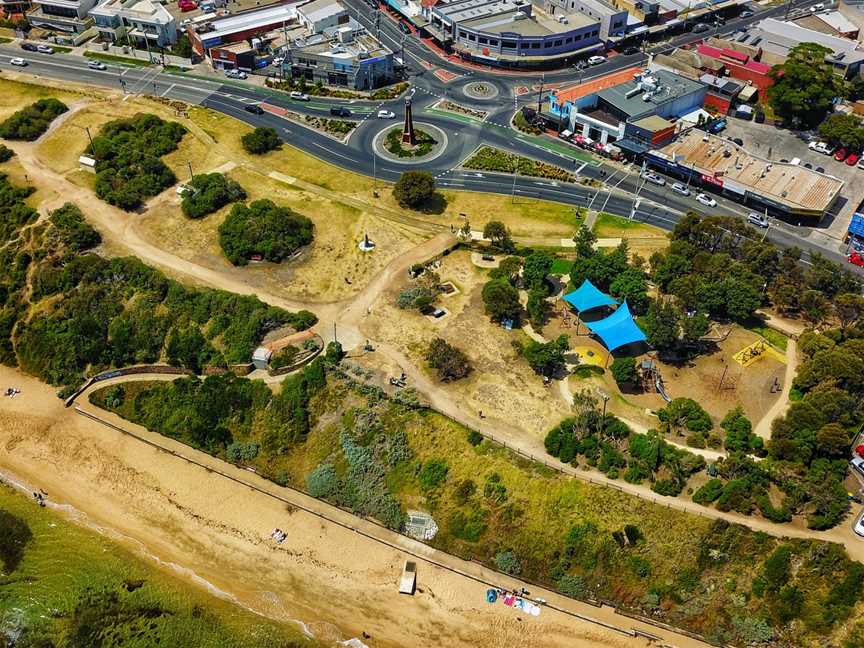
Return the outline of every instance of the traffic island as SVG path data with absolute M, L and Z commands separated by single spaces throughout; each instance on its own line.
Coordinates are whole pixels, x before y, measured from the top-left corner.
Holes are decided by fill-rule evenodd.
M 483 81 L 473 81 L 466 84 L 461 88 L 464 95 L 471 99 L 483 101 L 491 100 L 497 97 L 499 93 L 498 87 L 491 83 Z
M 418 123 L 414 129 L 414 144 L 404 141 L 403 128 L 391 126 L 380 131 L 373 139 L 373 150 L 376 155 L 389 161 L 404 164 L 413 164 L 421 161 L 425 163 L 437 158 L 446 150 L 448 139 L 444 131 L 437 127 L 427 123 Z

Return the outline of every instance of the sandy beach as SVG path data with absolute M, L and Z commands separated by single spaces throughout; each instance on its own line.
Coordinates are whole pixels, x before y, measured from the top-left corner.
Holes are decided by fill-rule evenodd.
M 128 545 L 166 565 L 180 566 L 179 572 L 201 585 L 208 583 L 246 607 L 276 620 L 302 620 L 319 639 L 338 641 L 360 636 L 371 647 L 438 645 L 453 646 L 610 648 L 651 645 L 644 641 L 547 608 L 536 618 L 500 604 L 484 603 L 485 584 L 420 560 L 418 568 L 418 592 L 413 598 L 397 594 L 396 582 L 407 554 L 263 494 L 223 476 L 178 458 L 63 407 L 51 388 L 10 368 L 0 368 L 0 385 L 20 387 L 21 395 L 0 400 L 0 470 L 49 493 L 49 502 L 68 505 L 84 514 L 89 523 L 116 532 Z M 627 628 L 650 628 L 612 612 L 551 595 L 550 603 Z M 677 634 L 651 629 L 672 646 L 704 646 Z M 173 448 L 222 470 L 226 465 L 177 443 Z M 276 526 L 289 534 L 283 545 L 276 545 L 268 536 Z M 508 580 L 478 566 L 479 574 L 505 586 Z M 246 477 L 278 490 L 284 490 L 242 470 L 227 466 Z M 173 441 L 154 434 L 151 438 L 167 448 Z M 81 406 L 97 412 L 82 399 Z M 345 520 L 360 521 L 345 513 Z M 139 428 L 135 433 L 151 434 Z

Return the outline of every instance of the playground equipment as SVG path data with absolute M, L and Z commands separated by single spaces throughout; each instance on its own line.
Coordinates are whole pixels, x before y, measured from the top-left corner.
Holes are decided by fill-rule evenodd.
M 659 368 L 653 359 L 644 359 L 640 365 L 640 374 L 642 385 L 642 390 L 647 392 L 653 389 L 667 402 L 671 402 L 671 397 L 666 393 L 665 388 Z
M 758 340 L 733 355 L 734 360 L 744 367 L 747 367 L 762 357 L 768 349 L 766 342 L 762 340 Z

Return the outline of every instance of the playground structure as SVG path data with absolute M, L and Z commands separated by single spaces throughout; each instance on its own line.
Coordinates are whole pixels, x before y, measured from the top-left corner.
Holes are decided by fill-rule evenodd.
M 734 360 L 744 367 L 747 367 L 758 360 L 766 354 L 769 348 L 767 344 L 764 340 L 758 340 L 739 351 L 733 355 Z
M 657 363 L 653 359 L 649 358 L 641 361 L 639 369 L 642 391 L 647 392 L 654 390 L 667 402 L 671 402 L 671 397 L 667 394 L 663 380 Z

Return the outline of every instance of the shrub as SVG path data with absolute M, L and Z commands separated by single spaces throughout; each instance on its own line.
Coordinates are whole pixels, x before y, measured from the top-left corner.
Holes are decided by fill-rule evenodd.
M 338 364 L 346 356 L 341 344 L 337 341 L 331 341 L 327 346 L 324 357 L 325 361 L 331 364 Z
M 695 401 L 688 398 L 675 398 L 667 406 L 658 412 L 658 417 L 669 429 L 676 430 L 685 428 L 691 432 L 707 432 L 711 430 L 712 424 L 709 414 Z
M 522 310 L 518 290 L 510 284 L 507 280 L 502 278 L 490 281 L 485 284 L 482 291 L 482 298 L 484 302 L 485 311 L 494 321 L 501 322 L 508 319 L 518 322 Z
M 246 199 L 246 193 L 242 186 L 237 182 L 228 178 L 224 174 L 218 173 L 195 175 L 187 186 L 193 188 L 184 192 L 181 204 L 182 211 L 187 217 L 195 219 L 203 217 L 218 210 L 227 204 Z
M 450 516 L 448 523 L 448 528 L 450 533 L 457 538 L 469 542 L 478 542 L 486 529 L 485 512 L 478 508 L 474 508 L 467 515 L 461 511 L 457 511 Z
M 692 497 L 693 501 L 699 504 L 706 505 L 714 501 L 720 496 L 723 491 L 724 486 L 722 480 L 714 478 L 710 480 L 696 490 Z
M 11 159 L 14 155 L 14 151 L 2 144 L 0 144 L 0 163 L 6 162 Z
M 460 505 L 466 504 L 471 497 L 476 493 L 476 485 L 471 479 L 465 479 L 460 481 L 455 490 L 454 495 L 456 502 Z
M 250 461 L 256 458 L 259 452 L 259 445 L 256 443 L 232 443 L 227 447 L 226 452 L 229 461 L 236 463 L 243 461 Z
M 640 556 L 631 556 L 629 563 L 630 568 L 633 573 L 641 578 L 645 578 L 649 576 L 651 572 L 651 565 L 646 559 Z
M 278 206 L 270 200 L 265 199 L 252 202 L 248 205 L 235 203 L 226 219 L 219 227 L 219 237 L 220 245 L 230 262 L 235 265 L 246 265 L 253 254 L 259 254 L 268 261 L 279 263 L 303 246 L 307 245 L 313 241 L 313 224 L 309 219 L 286 208 Z
M 77 252 L 83 252 L 100 244 L 102 240 L 100 234 L 86 222 L 79 208 L 71 203 L 67 203 L 50 213 L 50 220 L 60 241 L 71 249 Z
M 635 384 L 637 380 L 636 359 L 632 357 L 620 357 L 614 359 L 611 368 L 611 372 L 618 386 Z
M 655 481 L 651 486 L 651 490 L 661 495 L 674 497 L 679 495 L 682 492 L 684 484 L 675 479 L 664 479 Z
M 120 407 L 124 404 L 126 395 L 125 388 L 121 385 L 115 385 L 106 392 L 105 401 L 105 405 L 110 409 L 116 409 Z
M 261 155 L 275 149 L 279 148 L 282 143 L 275 129 L 268 127 L 257 127 L 253 131 L 242 136 L 241 141 L 242 145 L 247 152 L 257 155 Z
M 521 563 L 512 551 L 503 551 L 497 553 L 494 559 L 496 567 L 503 572 L 512 575 L 518 575 L 521 571 Z
M 131 118 L 111 121 L 104 125 L 86 151 L 97 161 L 95 189 L 96 193 L 102 200 L 128 211 L 138 208 L 146 198 L 156 195 L 176 182 L 175 175 L 160 158 L 175 150 L 187 131 L 180 123 L 167 122 L 152 114 L 140 114 Z
M 492 502 L 496 504 L 503 504 L 507 499 L 507 487 L 501 482 L 501 478 L 499 474 L 494 472 L 487 476 L 484 488 L 484 497 Z
M 566 182 L 575 182 L 575 177 L 572 173 L 553 165 L 510 153 L 488 146 L 483 146 L 476 153 L 463 163 L 465 168 L 506 173 L 512 174 L 518 166 L 518 175 L 546 178 Z M 519 119 L 520 112 L 516 118 Z
M 335 494 L 338 486 L 338 480 L 335 469 L 332 464 L 326 463 L 322 463 L 306 476 L 306 489 L 311 496 L 318 498 L 326 498 Z
M 435 295 L 428 287 L 417 285 L 408 288 L 402 291 L 397 298 L 396 304 L 401 309 L 415 309 L 422 310 L 427 308 L 433 304 L 435 300 Z
M 393 194 L 399 205 L 406 208 L 418 208 L 426 202 L 431 199 L 435 192 L 435 180 L 431 173 L 424 171 L 405 171 L 399 178 L 393 188 Z
M 51 98 L 45 98 L 38 101 L 13 114 L 0 124 L 0 137 L 7 139 L 33 141 L 46 132 L 54 119 L 60 115 L 68 111 L 68 107 L 57 99 Z
M 558 579 L 557 584 L 558 591 L 571 598 L 578 599 L 583 598 L 586 594 L 587 588 L 584 580 L 581 576 L 565 574 Z
M 459 349 L 451 345 L 442 338 L 434 338 L 430 344 L 425 357 L 430 366 L 437 371 L 438 379 L 445 383 L 467 377 L 472 369 L 471 365 L 466 355 Z
M 472 446 L 476 446 L 483 442 L 484 438 L 482 434 L 477 431 L 472 429 L 473 430 L 469 430 L 467 437 L 468 441 Z
M 431 459 L 423 465 L 418 475 L 420 483 L 424 490 L 432 490 L 446 480 L 449 468 L 445 460 L 441 459 Z
M 544 376 L 551 377 L 565 368 L 565 353 L 569 348 L 569 336 L 561 334 L 556 340 L 545 343 L 540 343 L 533 340 L 529 341 L 524 348 L 522 353 L 528 363 L 535 372 Z

